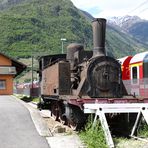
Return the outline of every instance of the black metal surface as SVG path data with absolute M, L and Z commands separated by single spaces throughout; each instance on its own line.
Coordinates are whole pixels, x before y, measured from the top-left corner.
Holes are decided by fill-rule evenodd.
M 120 65 L 117 61 L 110 57 L 104 56 L 100 57 L 98 57 L 93 59 L 90 63 L 87 72 L 88 88 L 88 92 L 89 96 L 97 98 L 95 97 L 120 97 L 122 96 L 121 89 L 121 72 Z
M 71 61 L 72 60 L 74 59 L 74 54 L 77 50 L 78 51 L 84 50 L 84 48 L 82 44 L 74 43 L 70 44 L 67 48 L 67 55 L 66 59 Z
M 96 56 L 105 56 L 105 39 L 106 23 L 106 19 L 99 18 L 101 19 L 96 19 L 92 22 L 93 32 L 93 46 L 94 44 L 93 55 Z
M 57 61 L 61 60 L 62 59 L 66 59 L 66 54 L 57 54 L 53 55 L 49 55 L 43 56 L 38 59 L 39 63 L 39 70 L 42 70 L 48 66 L 56 62 Z
M 71 70 L 75 69 L 74 68 L 75 63 L 74 54 L 78 51 L 83 51 L 84 49 L 83 45 L 81 44 L 75 43 L 70 44 L 67 48 L 67 54 L 66 59 L 70 62 Z
M 85 61 L 88 61 L 93 55 L 93 51 L 86 51 L 82 50 L 80 51 L 79 51 L 74 54 L 74 58 L 77 63 L 81 63 Z
M 59 67 L 59 94 L 64 95 L 69 95 L 70 93 L 71 82 L 70 81 L 70 64 L 67 62 L 63 63 L 58 63 L 60 64 Z

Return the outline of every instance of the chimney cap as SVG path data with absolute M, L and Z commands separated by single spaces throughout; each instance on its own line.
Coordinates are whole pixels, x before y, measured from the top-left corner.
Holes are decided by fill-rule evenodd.
M 106 19 L 104 18 L 96 18 L 91 22 L 100 21 L 106 21 Z

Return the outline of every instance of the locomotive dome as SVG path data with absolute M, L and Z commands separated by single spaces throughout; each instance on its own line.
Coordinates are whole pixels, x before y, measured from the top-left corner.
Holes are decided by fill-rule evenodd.
M 74 53 L 78 51 L 84 50 L 84 46 L 82 44 L 76 43 L 71 43 L 71 44 L 67 46 L 67 59 L 71 59 L 69 60 L 73 59 Z

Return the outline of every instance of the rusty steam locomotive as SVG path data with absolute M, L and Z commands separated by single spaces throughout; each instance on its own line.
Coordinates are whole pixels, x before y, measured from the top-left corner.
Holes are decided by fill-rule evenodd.
M 94 102 L 98 100 L 103 100 L 115 98 L 120 98 L 124 95 L 127 95 L 127 93 L 122 82 L 121 75 L 121 66 L 118 61 L 111 57 L 106 56 L 105 47 L 105 38 L 106 24 L 106 20 L 101 18 L 97 18 L 92 22 L 93 32 L 93 44 L 94 46 L 92 51 L 85 51 L 81 44 L 70 44 L 67 48 L 67 54 L 63 54 L 44 56 L 39 59 L 39 70 L 41 90 L 41 97 L 44 104 L 48 104 L 48 106 L 51 111 L 52 116 L 57 120 L 59 120 L 65 124 L 69 124 L 72 128 L 77 128 L 85 123 L 85 117 L 83 111 L 83 104 L 87 102 Z

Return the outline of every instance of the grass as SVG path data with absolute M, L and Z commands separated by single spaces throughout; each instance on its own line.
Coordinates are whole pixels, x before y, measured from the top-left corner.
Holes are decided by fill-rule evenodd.
M 39 103 L 40 99 L 39 97 L 34 97 L 36 98 L 32 98 L 32 102 L 37 103 Z
M 127 139 L 129 138 L 117 137 L 113 139 L 115 144 L 117 148 L 121 148 L 125 147 L 136 148 L 143 147 L 148 143 L 143 141 L 143 140 L 147 140 L 148 136 L 148 126 L 142 119 L 142 124 L 141 122 L 137 132 L 137 137 L 142 138 L 143 138 L 142 142 L 141 140 L 137 140 L 132 138 Z
M 136 140 L 132 138 L 129 139 L 125 138 L 115 138 L 114 141 L 116 148 L 144 148 L 146 144 L 145 142 L 138 140 Z
M 40 99 L 39 97 L 33 97 L 21 95 L 15 95 L 17 98 L 25 102 L 30 102 L 39 103 Z
M 80 139 L 84 142 L 87 148 L 106 148 L 108 147 L 105 141 L 105 138 L 103 130 L 98 120 L 95 127 L 93 129 L 92 125 L 92 121 L 89 120 L 85 127 L 85 129 L 79 133 L 79 135 Z M 128 138 L 130 139 L 123 137 L 117 137 L 113 139 L 115 144 L 117 148 L 121 148 L 130 146 L 132 148 L 136 148 L 143 147 L 146 143 L 142 141 L 136 140 L 132 138 Z M 138 137 L 142 137 L 147 138 L 148 136 L 148 125 L 144 122 L 142 122 L 139 127 L 137 134 Z
M 143 137 L 148 137 L 148 124 L 147 126 L 146 122 L 142 122 L 144 123 L 141 123 L 140 127 L 139 125 L 138 136 Z
M 105 138 L 103 130 L 98 120 L 94 128 L 92 125 L 92 121 L 88 121 L 88 122 L 85 127 L 85 130 L 81 131 L 79 134 L 80 139 L 83 141 L 88 148 L 106 148 L 108 147 L 105 141 Z

